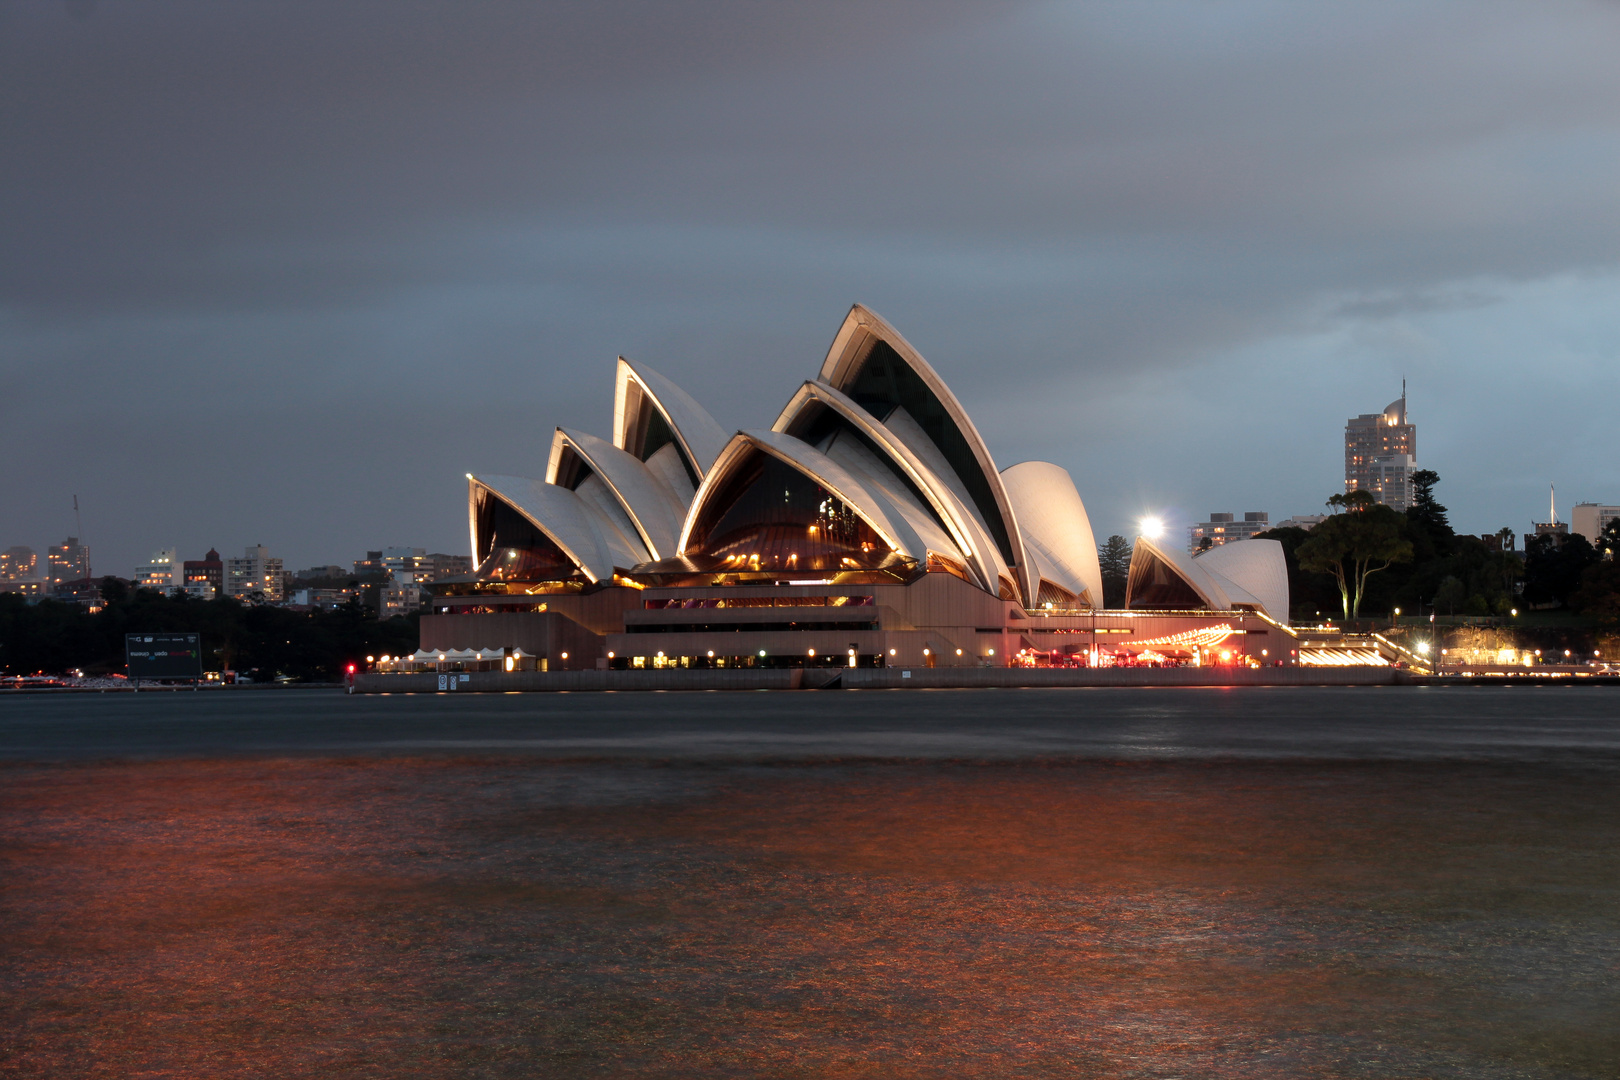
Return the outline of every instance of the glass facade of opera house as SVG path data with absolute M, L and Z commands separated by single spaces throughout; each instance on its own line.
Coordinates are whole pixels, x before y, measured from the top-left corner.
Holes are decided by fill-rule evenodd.
M 1288 584 L 1281 546 L 1268 540 L 1221 546 L 1196 557 L 1138 539 L 1124 609 L 1105 611 L 1096 545 L 1082 500 L 1067 470 L 1035 460 L 1000 470 L 954 394 L 920 355 L 882 318 L 857 305 L 843 322 L 818 372 L 792 393 L 771 428 L 728 432 L 685 392 L 645 365 L 619 358 L 610 437 L 558 427 L 543 478 L 468 474 L 468 518 L 476 571 L 467 579 L 439 584 L 423 622 L 421 655 L 444 653 L 517 667 L 1069 666 L 1296 663 L 1299 643 L 1287 627 Z

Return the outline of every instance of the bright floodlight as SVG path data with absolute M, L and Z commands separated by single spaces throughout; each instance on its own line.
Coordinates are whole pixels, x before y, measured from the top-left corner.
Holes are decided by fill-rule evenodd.
M 1149 539 L 1157 539 L 1164 534 L 1164 525 L 1162 520 L 1157 517 L 1146 517 L 1140 520 L 1139 527 L 1140 535 Z

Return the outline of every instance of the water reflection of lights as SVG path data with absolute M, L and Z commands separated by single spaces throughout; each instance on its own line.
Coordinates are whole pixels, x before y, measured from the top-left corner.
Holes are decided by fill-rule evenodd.
M 677 771 L 431 761 L 304 761 L 138 763 L 12 773 L 0 804 L 30 905 L 9 904 L 1 956 L 29 978 L 29 1011 L 8 1029 L 8 1048 L 41 1075 L 95 1075 L 111 1059 L 125 1072 L 228 1076 L 333 1074 L 352 1060 L 379 1074 L 433 1078 L 478 1074 L 494 1053 L 517 1075 L 545 1072 L 559 1029 L 577 1070 L 774 1075 L 788 1053 L 796 1071 L 983 1076 L 1067 1072 L 1081 1059 L 1099 1075 L 1330 1076 L 1372 1064 L 1384 1075 L 1423 1075 L 1437 1022 L 1459 1074 L 1488 1074 L 1502 1038 L 1523 1039 L 1526 1067 L 1553 1067 L 1549 1054 L 1602 1052 L 1609 1023 L 1578 1009 L 1590 983 L 1538 987 L 1537 1002 L 1572 1017 L 1554 1048 L 1537 1050 L 1538 1018 L 1501 990 L 1522 987 L 1520 941 L 1529 928 L 1545 963 L 1571 965 L 1602 935 L 1619 875 L 1604 828 L 1620 808 L 1608 778 L 1516 771 L 1513 800 L 1501 799 L 1490 769 L 1425 767 L 1419 786 L 1404 767 L 1194 765 L 843 769 L 723 783 Z M 1535 879 L 1591 893 L 1550 917 L 1522 884 Z M 1461 949 L 1452 910 L 1476 910 Z M 1595 812 L 1573 823 L 1563 809 L 1572 797 Z M 251 1031 L 251 1068 L 229 1049 Z M 629 777 L 648 798 L 626 798 Z

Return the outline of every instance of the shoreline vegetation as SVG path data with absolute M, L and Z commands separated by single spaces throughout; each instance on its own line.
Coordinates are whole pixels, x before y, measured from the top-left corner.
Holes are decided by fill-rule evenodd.
M 102 610 L 92 613 L 76 605 L 48 599 L 31 604 L 17 594 L 0 594 L 0 674 L 105 676 L 124 671 L 124 634 L 139 632 L 199 632 L 207 670 L 233 670 L 255 682 L 273 682 L 280 676 L 297 682 L 340 683 L 347 664 L 368 654 L 408 652 L 417 648 L 419 616 L 382 619 L 356 602 L 334 610 L 301 611 L 225 598 L 206 601 L 128 587 L 117 578 L 102 581 Z

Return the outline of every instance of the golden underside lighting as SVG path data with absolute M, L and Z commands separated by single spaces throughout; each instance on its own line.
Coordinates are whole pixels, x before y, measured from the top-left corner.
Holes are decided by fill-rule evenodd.
M 1223 642 L 1234 633 L 1234 629 L 1229 623 L 1216 626 L 1195 629 L 1157 638 L 1130 643 L 1134 646 L 1149 647 L 1155 646 L 1177 648 L 1209 648 Z

